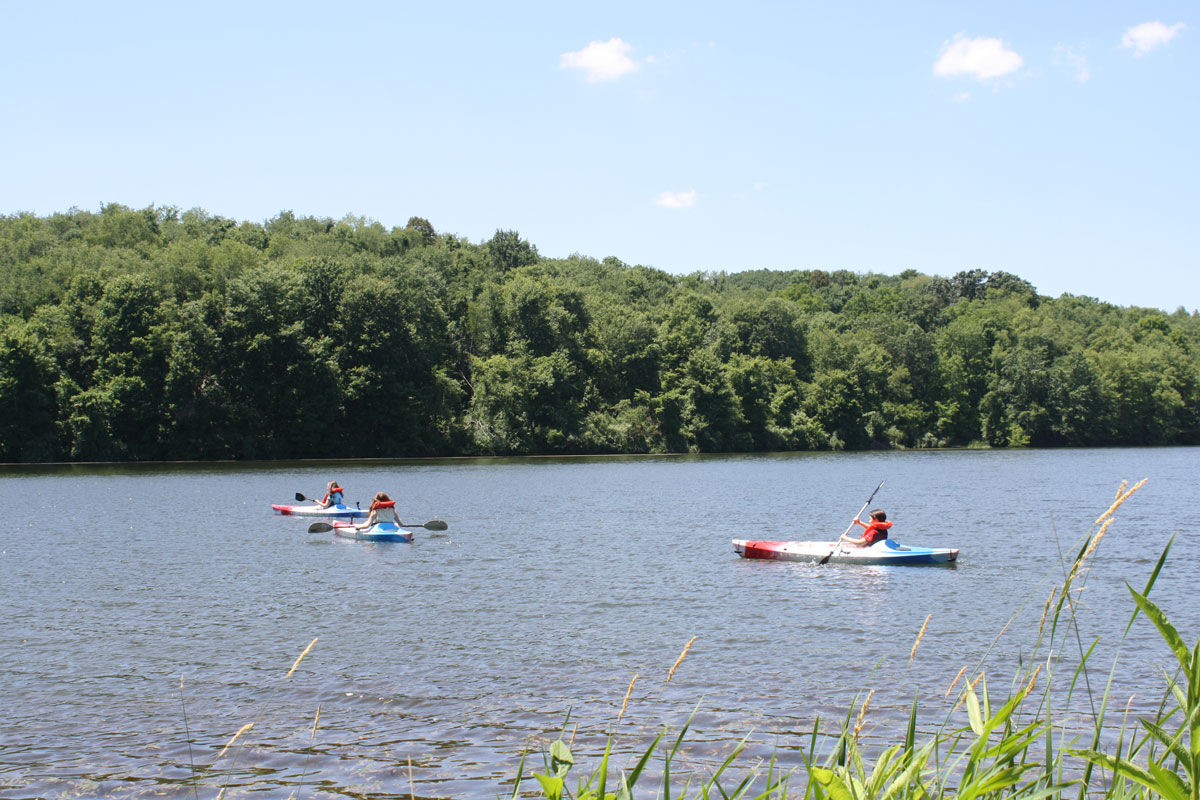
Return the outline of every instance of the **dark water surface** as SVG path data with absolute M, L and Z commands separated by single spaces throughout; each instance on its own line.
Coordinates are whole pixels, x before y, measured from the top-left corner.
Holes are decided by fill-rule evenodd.
M 1050 586 L 1062 581 L 1060 554 L 1074 554 L 1124 479 L 1150 482 L 1118 511 L 1079 596 L 1084 647 L 1097 635 L 1098 692 L 1132 608 L 1124 582 L 1142 588 L 1167 540 L 1193 516 L 1200 489 L 1197 448 L 1006 452 L 974 451 L 709 457 L 0 468 L 0 505 L 9 512 L 0 541 L 0 797 L 214 797 L 222 785 L 234 796 L 373 797 L 494 797 L 509 792 L 523 748 L 537 754 L 569 716 L 582 755 L 593 767 L 605 733 L 618 732 L 618 750 L 645 747 L 664 724 L 676 731 L 695 710 L 685 764 L 702 767 L 724 759 L 737 739 L 750 734 L 750 754 L 794 765 L 817 716 L 835 726 L 859 691 L 874 690 L 864 736 L 895 739 L 916 694 L 925 726 L 939 724 L 951 708 L 943 695 L 959 668 L 986 660 L 989 687 L 1003 693 L 1031 646 Z M 836 539 L 880 479 L 887 482 L 873 504 L 887 509 L 899 542 L 962 548 L 957 568 L 846 567 L 754 562 L 736 558 L 729 539 Z M 319 493 L 329 478 L 341 480 L 353 502 L 385 489 L 406 521 L 447 520 L 446 533 L 419 531 L 414 544 L 371 544 L 306 533 L 310 520 L 272 516 L 268 504 Z M 1113 702 L 1137 708 L 1158 698 L 1170 656 L 1152 627 L 1140 620 L 1123 646 Z M 1200 546 L 1187 535 L 1178 539 L 1153 595 L 1190 643 L 1198 636 L 1200 601 L 1193 587 Z M 215 761 L 223 745 L 247 722 L 243 742 Z M 668 685 L 668 671 L 692 636 L 696 641 Z M 639 675 L 622 722 L 615 721 L 633 674 Z M 284 675 L 313 638 L 320 640 L 289 679 Z M 911 665 L 909 652 L 928 614 L 929 626 Z M 1060 667 L 1051 684 L 1065 686 L 1071 670 Z

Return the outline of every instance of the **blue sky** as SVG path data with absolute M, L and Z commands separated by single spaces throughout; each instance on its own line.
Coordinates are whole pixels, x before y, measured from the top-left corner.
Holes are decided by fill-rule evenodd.
M 101 203 L 194 207 L 237 220 L 265 221 L 283 210 L 321 217 L 365 216 L 391 227 L 424 216 L 439 230 L 483 242 L 498 229 L 517 230 L 546 256 L 613 257 L 670 271 L 818 268 L 894 274 L 907 268 L 948 276 L 967 268 L 1013 271 L 1052 297 L 1067 292 L 1116 303 L 1195 311 L 1200 304 L 1200 89 L 1200 9 L 1195 2 L 652 3 L 599 3 L 32 3 L 11 5 L 0 23 L 0 63 L 4 76 L 0 213 L 98 209 Z

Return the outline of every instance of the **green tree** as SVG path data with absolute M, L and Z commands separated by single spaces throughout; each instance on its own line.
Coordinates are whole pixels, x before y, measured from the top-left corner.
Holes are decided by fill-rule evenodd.
M 58 404 L 55 386 L 58 378 L 56 365 L 35 325 L 14 318 L 0 319 L 0 462 L 32 462 L 53 460 L 60 457 L 57 426 Z
M 486 244 L 487 253 L 494 268 L 504 274 L 520 267 L 535 264 L 538 260 L 537 249 L 527 241 L 522 239 L 517 231 L 505 231 L 497 230 L 493 237 Z

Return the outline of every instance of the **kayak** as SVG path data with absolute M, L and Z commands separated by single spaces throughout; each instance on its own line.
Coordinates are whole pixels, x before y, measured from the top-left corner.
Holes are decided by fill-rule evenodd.
M 370 541 L 401 542 L 412 542 L 414 537 L 413 531 L 407 530 L 392 522 L 379 523 L 360 530 L 351 522 L 334 522 L 333 527 L 333 533 L 338 536 L 350 539 Z
M 367 510 L 342 504 L 337 504 L 324 509 L 318 505 L 293 505 L 273 504 L 272 509 L 278 514 L 311 517 L 343 517 L 348 518 L 365 517 L 369 514 Z
M 911 565 L 948 564 L 956 561 L 959 551 L 952 548 L 932 548 L 901 545 L 890 539 L 881 540 L 867 547 L 844 546 L 837 542 L 797 541 L 752 541 L 736 539 L 732 541 L 735 552 L 745 558 L 767 559 L 788 561 L 870 565 Z

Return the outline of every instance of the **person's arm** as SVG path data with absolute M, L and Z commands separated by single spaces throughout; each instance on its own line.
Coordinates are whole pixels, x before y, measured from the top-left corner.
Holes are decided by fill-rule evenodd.
M 863 537 L 853 537 L 847 532 L 840 537 L 840 540 L 853 544 L 861 544 L 863 541 Z M 865 529 L 869 526 L 857 518 L 852 522 Z

